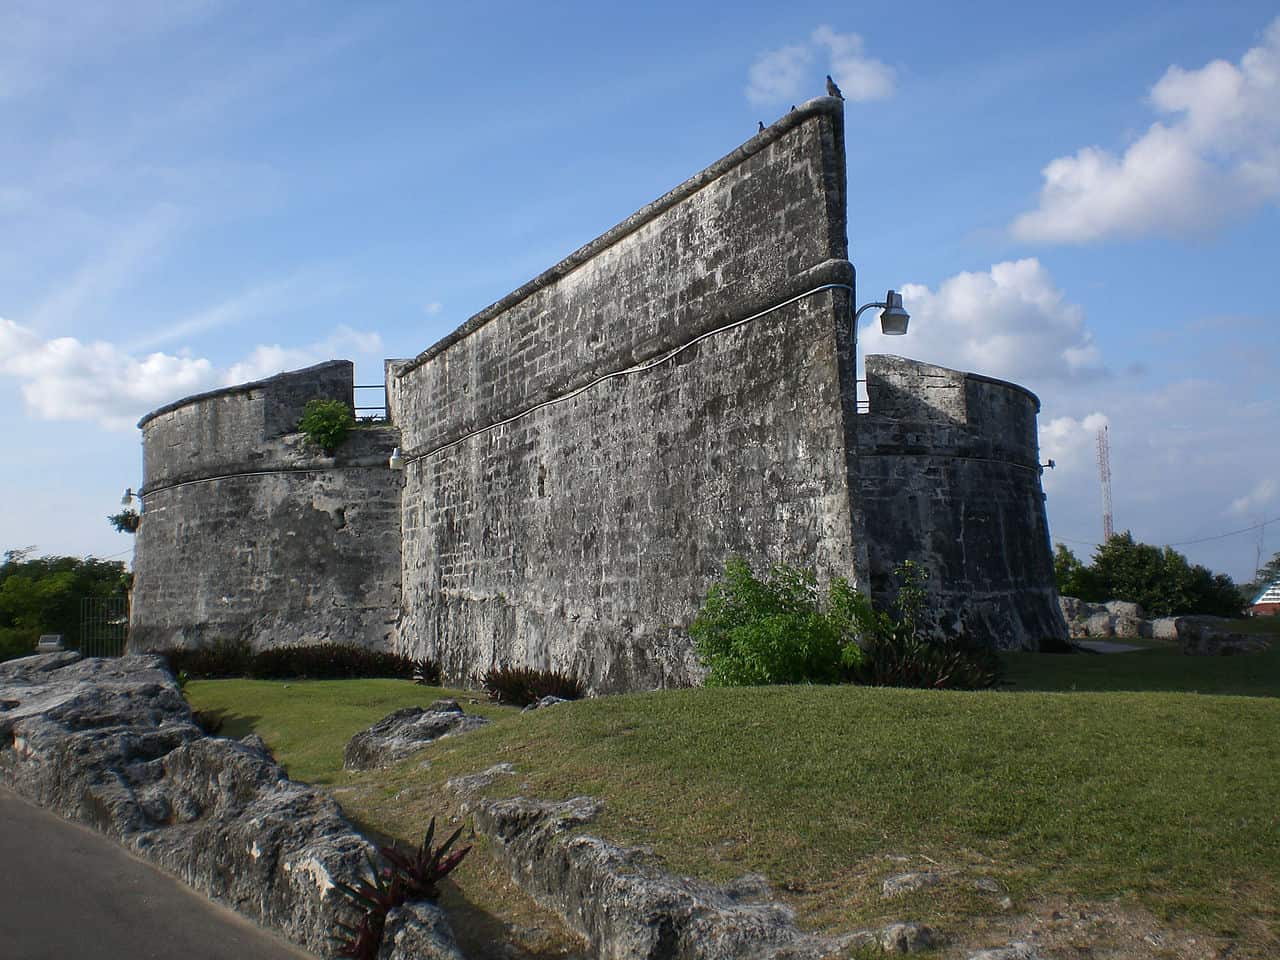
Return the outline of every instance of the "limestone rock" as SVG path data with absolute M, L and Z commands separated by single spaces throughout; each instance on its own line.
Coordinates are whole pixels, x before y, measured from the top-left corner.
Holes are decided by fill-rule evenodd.
M 933 948 L 937 943 L 937 939 L 932 929 L 924 925 L 913 923 L 894 923 L 885 927 L 879 937 L 880 946 L 886 953 L 916 953 Z
M 882 898 L 889 898 L 895 897 L 905 893 L 937 885 L 940 881 L 938 874 L 928 871 L 919 871 L 900 874 L 885 879 L 882 884 Z
M 408 707 L 395 711 L 352 737 L 344 750 L 344 768 L 350 770 L 365 770 L 389 766 L 443 737 L 468 731 L 487 724 L 488 720 L 477 716 L 465 714 L 456 701 L 435 701 L 430 708 Z
M 327 951 L 337 917 L 350 917 L 350 907 L 333 887 L 335 881 L 352 882 L 363 870 L 371 845 L 346 821 L 336 803 L 320 790 L 288 780 L 257 737 L 242 742 L 204 736 L 161 658 L 148 656 L 82 660 L 73 652 L 32 657 L 0 664 L 0 698 L 17 704 L 0 715 L 0 781 L 21 795 L 68 818 L 86 822 L 210 896 L 318 954 Z
M 548 695 L 541 698 L 525 707 L 522 712 L 526 712 L 565 703 L 570 701 L 565 698 L 552 695 Z
M 864 943 L 870 939 L 864 932 L 841 938 L 818 937 L 798 930 L 790 907 L 767 899 L 768 886 L 755 876 L 724 887 L 666 874 L 648 863 L 642 850 L 619 847 L 575 831 L 595 817 L 602 805 L 592 798 L 580 797 L 557 803 L 518 798 L 495 800 L 471 798 L 477 831 L 492 839 L 494 852 L 504 859 L 520 886 L 563 916 L 587 941 L 594 956 L 643 960 L 731 960 L 735 958 L 809 960 L 835 955 L 853 942 Z
M 1136 620 L 1145 619 L 1145 614 L 1141 606 L 1136 603 L 1118 600 L 1110 600 L 1103 605 L 1108 612 L 1115 616 Z
M 413 901 L 393 910 L 388 914 L 378 955 L 378 960 L 466 960 L 455 942 L 447 917 L 443 910 L 433 902 Z
M 1040 960 L 1041 954 L 1034 945 L 1021 941 L 1015 941 L 1007 947 L 981 950 L 968 955 L 967 960 Z

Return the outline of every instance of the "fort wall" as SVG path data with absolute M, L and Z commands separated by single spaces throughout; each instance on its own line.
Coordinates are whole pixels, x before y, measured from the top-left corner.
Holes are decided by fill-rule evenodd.
M 597 692 L 693 683 L 700 675 L 686 626 L 731 554 L 761 566 L 785 560 L 856 578 L 865 561 L 860 519 L 848 494 L 856 397 L 850 324 L 841 104 L 822 98 L 812 102 L 495 305 L 397 371 L 391 417 L 402 427 L 407 461 L 403 506 L 403 615 L 396 644 L 407 653 L 438 658 L 451 682 L 473 682 L 494 664 L 525 665 L 577 673 Z
M 1041 484 L 1036 419 L 1040 403 L 1032 393 L 1015 384 L 886 355 L 870 355 L 865 360 L 870 411 L 858 418 L 859 479 L 857 488 L 864 512 L 869 550 L 869 587 L 874 600 L 886 607 L 897 593 L 893 569 L 901 560 L 913 560 L 928 568 L 930 605 L 943 632 L 986 638 L 1005 649 L 1038 649 L 1042 640 L 1064 638 L 1067 630 L 1057 603 L 1050 543 Z
M 353 370 L 350 361 L 334 362 L 188 398 L 155 411 L 142 420 L 144 460 L 143 513 L 136 539 L 130 649 L 142 650 L 244 639 L 257 649 L 291 643 L 335 641 L 387 648 L 398 611 L 400 574 L 399 475 L 387 468 L 387 457 L 400 438 L 392 427 L 356 428 L 332 458 L 312 446 L 296 429 L 308 399 L 336 399 L 351 404 Z

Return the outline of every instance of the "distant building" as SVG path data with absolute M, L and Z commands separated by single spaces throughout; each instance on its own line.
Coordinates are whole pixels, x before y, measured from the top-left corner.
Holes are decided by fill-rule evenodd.
M 1255 616 L 1271 616 L 1280 615 L 1280 580 L 1277 580 L 1263 590 L 1255 599 L 1249 609 L 1249 614 Z

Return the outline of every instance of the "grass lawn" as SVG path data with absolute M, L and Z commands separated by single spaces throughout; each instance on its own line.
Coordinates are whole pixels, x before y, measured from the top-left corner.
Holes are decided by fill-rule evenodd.
M 521 774 L 494 788 L 551 799 L 589 793 L 607 801 L 596 830 L 612 840 L 645 844 L 671 870 L 717 879 L 761 871 L 811 925 L 835 930 L 904 917 L 977 930 L 1000 913 L 992 897 L 973 892 L 971 880 L 984 875 L 1003 883 L 1017 907 L 1050 902 L 1113 902 L 1150 912 L 1167 924 L 1239 939 L 1258 955 L 1280 955 L 1280 803 L 1280 654 L 1216 659 L 1184 657 L 1157 649 L 1109 656 L 1012 655 L 1008 688 L 974 693 L 843 687 L 695 689 L 599 698 L 528 714 L 462 702 L 496 721 L 480 731 L 441 741 L 390 771 L 357 775 L 340 772 L 342 746 L 351 734 L 405 703 L 427 703 L 441 693 L 400 681 L 295 682 L 205 681 L 187 685 L 193 706 L 226 711 L 228 735 L 257 730 L 295 777 L 330 784 L 357 821 L 414 840 L 428 818 L 449 805 L 443 781 L 506 760 Z M 887 903 L 878 894 L 885 875 L 930 865 L 968 879 Z

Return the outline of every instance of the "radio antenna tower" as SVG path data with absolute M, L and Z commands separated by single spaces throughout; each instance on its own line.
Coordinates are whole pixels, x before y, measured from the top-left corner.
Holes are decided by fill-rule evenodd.
M 1109 452 L 1109 427 L 1104 425 L 1097 430 L 1097 457 L 1103 500 L 1103 522 L 1104 544 L 1110 540 L 1114 534 L 1111 488 L 1111 476 Z

